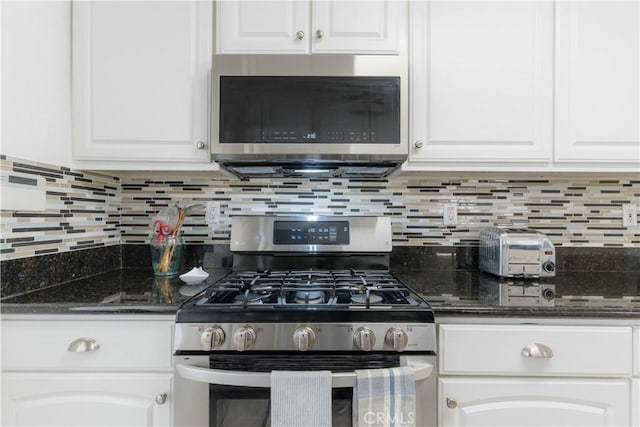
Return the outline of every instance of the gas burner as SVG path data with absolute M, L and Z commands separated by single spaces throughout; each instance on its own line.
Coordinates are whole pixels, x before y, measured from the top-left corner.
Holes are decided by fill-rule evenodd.
M 259 284 L 251 285 L 249 288 L 251 293 L 254 293 L 264 295 L 270 294 L 271 292 L 276 291 L 281 287 L 280 283 L 262 283 L 264 284 Z
M 324 302 L 324 293 L 320 291 L 296 291 L 294 299 L 295 303 L 302 304 L 319 304 Z
M 359 293 L 361 294 L 355 294 L 351 296 L 351 301 L 355 304 L 365 304 L 368 302 L 371 304 L 377 304 L 381 303 L 383 299 L 381 295 L 375 294 L 368 294 L 370 295 Z
M 246 292 L 243 294 L 239 294 L 235 296 L 234 301 L 237 304 L 262 304 L 262 299 L 263 295 L 255 293 Z

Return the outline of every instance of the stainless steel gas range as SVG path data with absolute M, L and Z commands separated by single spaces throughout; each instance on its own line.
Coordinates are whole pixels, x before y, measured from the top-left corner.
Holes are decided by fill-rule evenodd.
M 435 425 L 435 363 L 436 345 L 434 315 L 428 303 L 389 271 L 389 254 L 392 248 L 390 219 L 386 217 L 319 217 L 315 216 L 265 217 L 232 217 L 231 243 L 234 271 L 181 305 L 176 316 L 174 417 L 175 425 L 269 425 L 269 389 L 271 372 L 278 370 L 329 370 L 333 372 L 333 425 L 351 425 L 351 402 L 356 370 L 409 366 L 415 371 L 417 408 L 416 425 Z

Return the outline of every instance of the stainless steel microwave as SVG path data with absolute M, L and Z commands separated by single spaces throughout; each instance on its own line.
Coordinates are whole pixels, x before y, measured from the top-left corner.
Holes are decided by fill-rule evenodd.
M 383 178 L 395 171 L 408 157 L 407 130 L 407 82 L 408 64 L 405 56 L 301 55 L 221 55 L 213 57 L 211 140 L 212 158 L 225 169 L 242 177 L 285 176 L 310 176 Z

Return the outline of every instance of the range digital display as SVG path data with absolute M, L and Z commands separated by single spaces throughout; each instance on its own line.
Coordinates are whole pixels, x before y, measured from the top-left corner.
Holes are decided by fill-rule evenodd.
M 274 221 L 274 227 L 273 244 L 278 245 L 349 245 L 349 221 L 325 221 L 317 222 L 295 221 Z

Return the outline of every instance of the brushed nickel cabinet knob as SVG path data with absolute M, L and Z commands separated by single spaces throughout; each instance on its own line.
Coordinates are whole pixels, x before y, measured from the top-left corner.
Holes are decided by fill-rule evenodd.
M 424 146 L 424 142 L 420 140 L 416 140 L 414 143 L 414 147 L 417 148 L 422 148 Z
M 324 32 L 320 29 L 316 31 L 316 36 L 318 39 L 322 39 L 324 36 Z
M 449 409 L 454 409 L 456 408 L 458 404 L 456 400 L 452 398 L 447 397 L 446 400 L 446 404 Z
M 296 37 L 298 40 L 302 40 L 303 39 L 305 35 L 304 31 L 300 30 L 299 29 L 296 33 Z
M 167 398 L 167 393 L 163 393 L 156 395 L 155 400 L 155 401 L 158 405 L 162 405 L 166 402 Z

